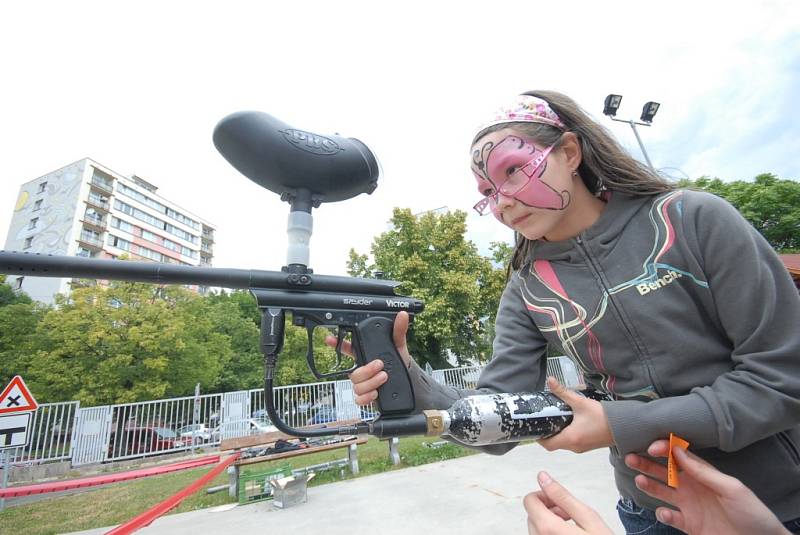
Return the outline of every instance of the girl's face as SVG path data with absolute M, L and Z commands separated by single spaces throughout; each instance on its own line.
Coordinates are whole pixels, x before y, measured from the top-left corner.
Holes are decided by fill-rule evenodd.
M 539 239 L 551 232 L 565 216 L 570 205 L 574 186 L 571 171 L 562 152 L 539 144 L 510 128 L 506 128 L 483 136 L 473 145 L 471 165 L 479 191 L 485 198 L 475 206 L 484 213 L 490 210 L 498 220 L 531 240 Z

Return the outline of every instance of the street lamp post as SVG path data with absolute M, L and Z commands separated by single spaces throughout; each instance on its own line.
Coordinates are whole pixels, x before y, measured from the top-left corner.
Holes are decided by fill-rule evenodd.
M 638 122 L 632 119 L 619 119 L 615 117 L 617 111 L 620 105 L 622 99 L 622 95 L 610 94 L 605 100 L 603 113 L 611 119 L 615 121 L 628 123 L 631 127 L 646 161 L 650 168 L 656 171 L 649 157 L 635 125 L 646 126 L 651 126 L 653 118 L 660 107 L 659 103 L 651 101 L 647 102 L 644 106 L 640 118 L 642 122 Z

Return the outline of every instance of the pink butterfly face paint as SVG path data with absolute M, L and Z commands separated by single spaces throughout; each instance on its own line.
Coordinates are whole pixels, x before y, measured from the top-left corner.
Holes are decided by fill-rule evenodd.
M 562 210 L 568 206 L 570 199 L 569 191 L 558 191 L 542 179 L 547 169 L 547 157 L 552 147 L 541 149 L 520 137 L 511 135 L 496 144 L 491 141 L 487 142 L 480 148 L 473 152 L 472 168 L 478 183 L 478 190 L 487 197 L 475 206 L 481 214 L 490 208 L 496 215 L 497 193 L 513 198 L 529 207 L 552 210 Z

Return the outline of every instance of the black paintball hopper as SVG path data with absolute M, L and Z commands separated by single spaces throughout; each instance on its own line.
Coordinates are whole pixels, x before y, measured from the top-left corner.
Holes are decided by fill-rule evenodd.
M 354 138 L 345 138 L 338 135 L 324 135 L 293 128 L 266 113 L 253 111 L 245 111 L 231 114 L 222 119 L 214 129 L 213 140 L 215 147 L 231 165 L 248 178 L 259 185 L 280 195 L 283 200 L 291 202 L 301 189 L 311 193 L 315 207 L 321 202 L 333 202 L 345 200 L 363 193 L 371 194 L 375 189 L 379 175 L 379 165 L 377 159 L 365 144 Z

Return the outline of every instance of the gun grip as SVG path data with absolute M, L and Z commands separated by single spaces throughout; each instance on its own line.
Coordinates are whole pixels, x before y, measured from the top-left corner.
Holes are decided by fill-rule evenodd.
M 384 364 L 384 370 L 388 375 L 388 381 L 378 388 L 378 405 L 382 416 L 394 416 L 407 415 L 413 412 L 415 407 L 413 389 L 407 368 L 396 348 L 393 339 L 393 322 L 390 318 L 380 317 L 371 317 L 359 323 L 356 328 L 354 335 L 360 354 L 356 356 L 361 366 L 379 358 Z

